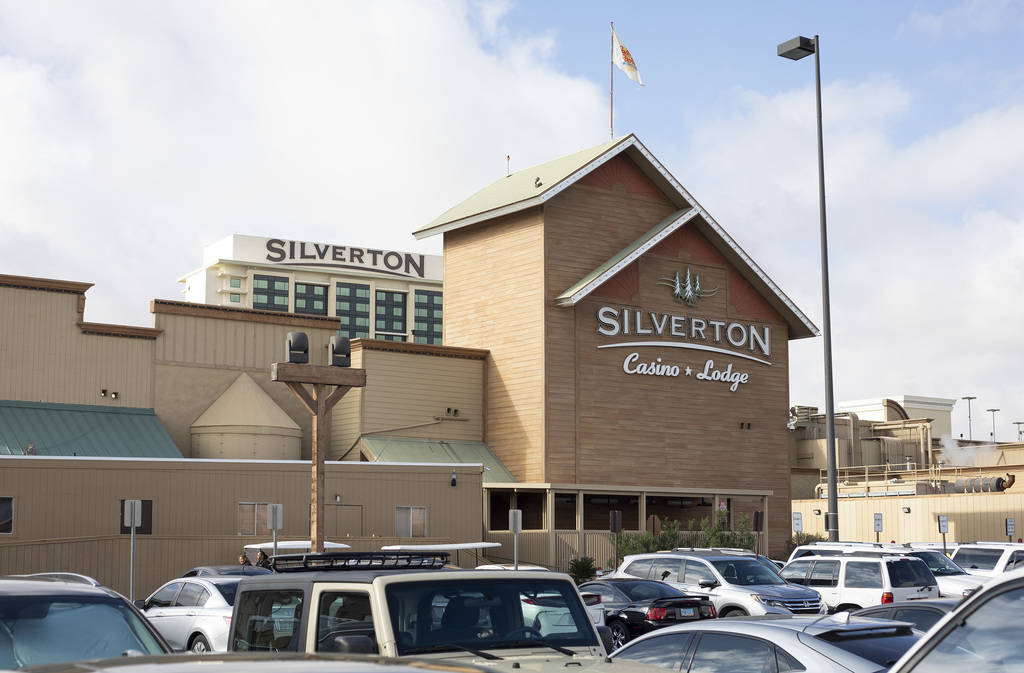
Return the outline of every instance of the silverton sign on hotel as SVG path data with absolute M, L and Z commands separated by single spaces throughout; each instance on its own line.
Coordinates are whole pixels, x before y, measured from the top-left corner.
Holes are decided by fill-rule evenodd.
M 727 384 L 733 393 L 750 380 L 749 372 L 734 369 L 732 362 L 725 367 L 717 366 L 713 358 L 707 358 L 695 368 L 686 363 L 675 363 L 666 355 L 649 358 L 641 358 L 638 348 L 681 349 L 730 356 L 768 366 L 771 353 L 770 326 L 740 322 L 601 305 L 597 312 L 597 332 L 602 336 L 620 338 L 614 342 L 597 345 L 599 349 L 625 348 L 630 350 L 623 360 L 622 367 L 624 374 L 673 377 L 692 376 L 701 381 L 719 381 Z M 695 292 L 691 283 L 690 272 L 687 268 L 685 285 L 681 285 L 678 273 L 674 283 L 662 283 L 674 288 L 673 297 L 688 306 L 695 306 L 697 299 L 713 295 L 716 290 L 701 292 L 698 277 Z

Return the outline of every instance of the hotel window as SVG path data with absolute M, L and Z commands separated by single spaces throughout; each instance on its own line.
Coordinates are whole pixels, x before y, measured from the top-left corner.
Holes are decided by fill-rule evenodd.
M 427 507 L 423 506 L 396 506 L 396 537 L 427 537 Z
M 415 343 L 435 344 L 439 346 L 442 342 L 442 292 L 437 291 L 415 290 L 414 323 L 413 335 Z
M 152 500 L 141 500 L 141 525 L 135 528 L 136 534 L 152 534 Z M 131 534 L 131 526 L 124 526 L 124 520 L 125 500 L 120 500 L 119 514 L 120 526 L 120 534 Z
M 376 295 L 375 318 L 375 338 L 392 341 L 406 341 L 406 294 L 401 292 L 377 290 Z
M 241 298 L 240 294 L 236 293 L 230 293 L 229 298 L 230 298 L 230 302 L 235 303 L 240 303 L 241 299 Z
M 370 334 L 370 287 L 366 285 L 338 282 L 336 286 L 336 314 L 341 324 L 340 335 L 351 339 L 358 338 L 368 338 Z
M 327 286 L 302 283 L 295 283 L 295 313 L 298 313 L 327 316 Z
M 229 278 L 229 286 L 232 288 L 241 288 L 241 278 Z
M 255 309 L 287 312 L 289 307 L 289 279 L 285 277 L 258 275 L 254 275 L 253 286 L 253 308 Z
M 0 497 L 0 534 L 13 534 L 13 497 Z
M 262 535 L 271 532 L 268 526 L 268 503 L 239 502 L 236 509 L 236 535 Z

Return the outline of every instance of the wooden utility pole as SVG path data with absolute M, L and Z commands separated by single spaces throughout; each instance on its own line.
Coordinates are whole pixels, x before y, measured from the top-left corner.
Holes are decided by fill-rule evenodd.
M 271 380 L 285 383 L 299 399 L 312 417 L 311 549 L 314 553 L 324 551 L 324 538 L 323 511 L 325 456 L 330 440 L 330 424 L 332 407 L 353 387 L 364 387 L 366 382 L 366 369 L 291 363 L 272 363 L 271 368 Z M 312 394 L 305 386 L 312 385 Z

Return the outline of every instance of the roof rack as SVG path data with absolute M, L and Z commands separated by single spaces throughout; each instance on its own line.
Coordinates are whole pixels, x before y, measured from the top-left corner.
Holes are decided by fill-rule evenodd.
M 323 552 L 272 556 L 270 560 L 271 568 L 276 572 L 331 571 L 379 569 L 409 569 L 422 568 L 435 569 L 444 567 L 449 561 L 451 555 L 447 552 Z
M 706 548 L 690 547 L 677 547 L 668 551 L 671 552 L 681 552 L 693 554 L 699 554 L 714 555 L 712 554 L 727 555 L 756 556 L 756 554 L 751 550 L 739 548 L 715 547 Z

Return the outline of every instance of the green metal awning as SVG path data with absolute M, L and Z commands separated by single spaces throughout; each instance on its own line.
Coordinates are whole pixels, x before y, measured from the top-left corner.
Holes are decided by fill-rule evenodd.
M 371 462 L 417 463 L 473 463 L 482 464 L 484 471 L 483 482 L 516 483 L 514 477 L 484 442 L 449 440 L 441 440 L 387 436 L 362 436 L 360 440 L 364 454 Z
M 109 407 L 16 401 L 0 401 L 0 455 L 82 456 L 154 458 L 183 458 L 182 454 L 174 444 L 152 409 Z

